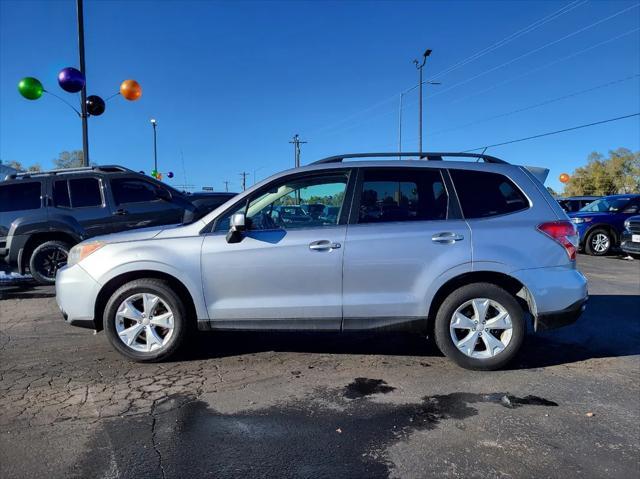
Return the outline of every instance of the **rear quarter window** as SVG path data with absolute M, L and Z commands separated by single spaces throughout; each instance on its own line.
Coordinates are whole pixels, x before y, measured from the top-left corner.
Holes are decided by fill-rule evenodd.
M 39 209 L 41 206 L 41 182 L 21 182 L 7 185 L 0 185 L 0 212 L 20 211 L 24 210 Z
M 465 218 L 482 218 L 512 213 L 530 208 L 529 201 L 519 188 L 508 178 L 501 174 L 489 172 L 466 170 L 458 170 L 452 169 L 450 171 Z

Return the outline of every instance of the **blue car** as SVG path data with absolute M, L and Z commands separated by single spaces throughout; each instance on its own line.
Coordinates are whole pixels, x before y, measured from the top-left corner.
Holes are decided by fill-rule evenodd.
M 620 238 L 624 229 L 624 221 L 632 216 L 637 215 L 640 211 L 640 195 L 636 194 L 606 196 L 591 203 L 577 212 L 568 214 L 577 228 L 579 234 L 580 248 L 590 255 L 601 256 L 608 254 L 612 248 L 617 248 L 620 244 Z

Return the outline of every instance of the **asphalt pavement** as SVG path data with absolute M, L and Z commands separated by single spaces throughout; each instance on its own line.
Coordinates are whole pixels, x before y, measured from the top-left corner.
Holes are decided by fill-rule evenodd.
M 528 336 L 524 349 L 509 369 L 496 372 L 467 372 L 443 358 L 427 340 L 413 335 L 379 335 L 202 333 L 175 362 L 145 365 L 128 362 L 111 349 L 104 334 L 73 328 L 62 322 L 51 287 L 0 286 L 0 477 L 157 478 L 208 477 L 214 478 L 419 477 L 640 477 L 640 260 L 627 261 L 617 257 L 595 258 L 580 255 L 578 265 L 589 279 L 590 300 L 586 312 L 577 323 L 561 330 Z

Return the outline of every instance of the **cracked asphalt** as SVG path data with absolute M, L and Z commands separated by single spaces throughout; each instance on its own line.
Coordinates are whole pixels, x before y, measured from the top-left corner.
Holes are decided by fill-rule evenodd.
M 0 477 L 157 478 L 204 477 L 357 477 L 640 477 L 640 261 L 580 256 L 578 263 L 590 280 L 590 300 L 586 314 L 575 324 L 564 329 L 528 337 L 523 352 L 508 371 L 488 372 L 463 371 L 443 358 L 425 339 L 410 335 L 254 334 L 201 334 L 174 363 L 142 365 L 126 361 L 110 348 L 104 334 L 68 327 L 60 318 L 51 287 L 0 287 Z

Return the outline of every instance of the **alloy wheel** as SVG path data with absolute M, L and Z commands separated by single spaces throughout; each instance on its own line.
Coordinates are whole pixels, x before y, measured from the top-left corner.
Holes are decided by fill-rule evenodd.
M 459 351 L 471 358 L 484 359 L 494 357 L 506 349 L 512 339 L 513 327 L 511 318 L 507 310 L 499 303 L 493 300 L 485 298 L 474 298 L 464 303 L 456 309 L 450 320 L 450 333 L 452 341 Z
M 165 301 L 157 295 L 149 293 L 139 293 L 128 297 L 119 305 L 115 319 L 116 332 L 121 341 L 129 348 L 139 352 L 155 352 L 166 347 L 171 340 L 175 326 L 173 312 Z
M 609 248 L 610 244 L 610 239 L 606 234 L 602 233 L 597 233 L 599 234 L 594 235 L 591 241 L 592 249 L 598 253 L 602 253 L 606 252 Z

